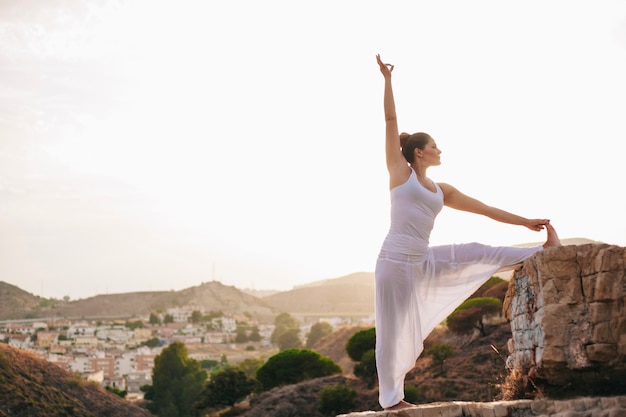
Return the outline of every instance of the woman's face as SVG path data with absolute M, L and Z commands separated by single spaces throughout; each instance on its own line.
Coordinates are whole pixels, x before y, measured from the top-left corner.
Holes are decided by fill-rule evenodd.
M 427 166 L 441 165 L 440 155 L 442 151 L 438 148 L 434 139 L 430 138 L 423 150 L 418 150 L 418 151 L 423 163 Z

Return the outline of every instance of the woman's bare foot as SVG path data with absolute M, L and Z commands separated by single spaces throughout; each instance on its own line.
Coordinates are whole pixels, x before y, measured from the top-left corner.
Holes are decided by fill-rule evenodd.
M 415 404 L 411 404 L 403 400 L 397 404 L 391 407 L 386 408 L 383 410 L 388 411 L 393 411 L 417 407 Z
M 562 246 L 562 245 L 556 231 L 553 226 L 549 223 L 548 223 L 544 226 L 546 227 L 547 235 L 547 239 L 543 246 L 545 248 L 555 246 Z

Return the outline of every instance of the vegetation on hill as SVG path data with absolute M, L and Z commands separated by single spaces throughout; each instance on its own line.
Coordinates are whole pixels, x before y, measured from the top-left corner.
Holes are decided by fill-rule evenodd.
M 148 417 L 152 415 L 146 410 L 134 405 L 94 383 L 87 382 L 78 375 L 63 370 L 57 366 L 28 353 L 0 343 L 0 417 L 97 417 L 101 416 L 116 417 Z
M 276 309 L 265 301 L 243 292 L 232 286 L 226 286 L 216 281 L 213 281 L 179 291 L 157 291 L 99 295 L 85 299 L 72 301 L 50 300 L 34 296 L 9 284 L 0 281 L 0 320 L 13 319 L 54 317 L 67 318 L 125 318 L 143 316 L 153 311 L 164 311 L 170 308 L 193 306 L 210 311 L 216 310 L 232 314 L 248 314 L 259 321 L 270 322 L 277 313 Z

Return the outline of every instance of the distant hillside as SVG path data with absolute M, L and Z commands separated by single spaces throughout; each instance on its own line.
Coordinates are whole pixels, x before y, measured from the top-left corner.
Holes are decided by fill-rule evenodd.
M 249 313 L 254 317 L 261 320 L 272 320 L 276 313 L 270 305 L 260 299 L 245 293 L 232 286 L 226 286 L 218 282 L 214 281 L 179 291 L 132 292 L 128 293 L 100 295 L 84 299 L 63 303 L 43 309 L 39 308 L 33 311 L 33 302 L 31 301 L 31 310 L 24 308 L 13 313 L 7 312 L 0 316 L 0 320 L 5 319 L 34 317 L 87 318 L 123 318 L 145 316 L 154 311 L 164 311 L 169 308 L 188 306 L 201 308 L 207 311 L 221 311 L 225 313 L 238 314 Z M 30 301 L 29 294 L 14 287 L 19 291 L 7 292 L 5 299 L 0 299 L 3 308 L 0 312 L 4 312 L 4 302 L 14 305 L 23 299 Z M 30 296 L 37 300 L 42 300 L 38 297 Z
M 42 304 L 45 300 L 37 296 L 35 296 L 13 285 L 0 281 L 0 319 L 8 319 L 23 318 L 29 313 L 34 313 L 42 307 Z
M 373 272 L 360 272 L 338 278 L 325 280 L 297 287 L 289 291 L 280 292 L 263 298 L 262 299 L 282 312 L 287 312 L 294 315 L 315 316 L 368 316 L 374 314 L 374 293 L 375 289 Z
M 111 417 L 151 417 L 151 413 L 105 390 L 98 385 L 82 380 L 80 376 L 65 371 L 53 364 L 24 351 L 13 348 L 5 344 L 0 344 L 0 417 L 63 417 L 67 416 L 84 417 L 106 416 Z

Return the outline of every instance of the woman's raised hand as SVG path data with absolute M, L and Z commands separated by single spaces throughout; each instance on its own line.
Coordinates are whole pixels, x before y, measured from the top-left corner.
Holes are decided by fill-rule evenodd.
M 382 73 L 385 78 L 390 77 L 392 72 L 394 68 L 394 64 L 389 64 L 383 63 L 381 59 L 379 54 L 377 54 L 376 57 L 378 63 L 380 68 L 381 73 Z

